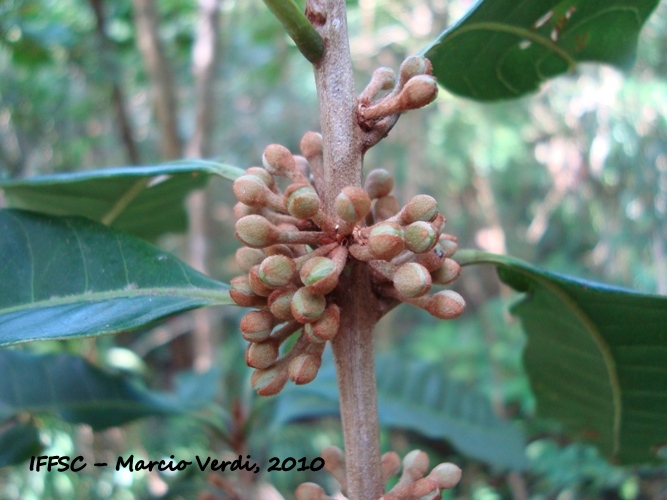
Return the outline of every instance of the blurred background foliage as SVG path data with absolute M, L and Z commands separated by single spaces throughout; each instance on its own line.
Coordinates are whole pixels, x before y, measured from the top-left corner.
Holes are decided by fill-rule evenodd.
M 642 32 L 637 63 L 629 75 L 607 67 L 582 65 L 572 75 L 547 83 L 537 95 L 498 104 L 480 104 L 442 93 L 434 106 L 403 116 L 385 141 L 367 154 L 365 170 L 383 167 L 394 173 L 401 203 L 420 192 L 434 195 L 448 221 L 448 232 L 459 237 L 460 246 L 513 255 L 545 268 L 650 293 L 667 294 L 667 2 L 662 2 Z M 165 159 L 153 106 L 155 87 L 138 46 L 135 10 L 139 0 L 6 0 L 0 4 L 0 178 L 21 178 L 40 174 L 136 164 L 156 164 Z M 526 434 L 528 467 L 520 471 L 475 459 L 446 440 L 392 426 L 383 432 L 383 448 L 404 452 L 419 445 L 435 459 L 455 460 L 464 469 L 463 483 L 446 498 L 655 498 L 667 496 L 667 468 L 617 468 L 601 459 L 593 448 L 570 442 L 555 424 L 533 420 L 534 401 L 520 361 L 524 334 L 506 310 L 515 298 L 489 268 L 466 269 L 457 287 L 469 303 L 465 315 L 455 322 L 439 322 L 407 306 L 391 312 L 377 327 L 377 350 L 446 367 L 448 377 L 486 396 L 497 414 L 516 420 Z M 43 454 L 85 455 L 89 462 L 134 454 L 145 458 L 250 455 L 266 465 L 268 456 L 314 458 L 323 446 L 342 443 L 336 420 L 305 412 L 296 423 L 273 421 L 276 399 L 260 400 L 250 392 L 237 326 L 242 310 L 226 309 L 211 312 L 210 348 L 222 382 L 210 396 L 210 404 L 194 417 L 152 418 L 100 432 L 48 416 L 27 419 L 38 428 Z M 315 88 L 310 68 L 260 0 L 217 0 L 219 48 L 212 86 L 209 157 L 244 168 L 259 163 L 267 143 L 281 143 L 296 151 L 303 132 L 319 128 Z M 194 468 L 175 474 L 89 469 L 81 473 L 30 473 L 26 463 L 0 469 L 1 498 L 193 498 L 197 491 L 229 499 L 228 482 L 256 482 L 259 498 L 289 498 L 298 482 L 312 480 L 335 487 L 325 473 L 269 473 L 256 478 L 237 474 L 208 476 Z M 360 90 L 378 65 L 397 68 L 405 57 L 419 51 L 470 7 L 472 0 L 361 0 L 349 2 L 350 40 Z M 98 364 L 141 380 L 154 390 L 172 390 L 178 373 L 191 369 L 194 363 L 189 334 L 197 327 L 194 315 L 186 315 L 149 330 L 99 339 L 29 345 L 30 352 L 76 353 Z M 197 93 L 191 68 L 199 7 L 194 1 L 161 0 L 154 3 L 164 56 L 174 83 L 178 133 L 185 140 L 195 131 Z M 214 180 L 207 191 L 205 264 L 212 277 L 228 281 L 235 273 L 231 186 Z M 187 235 L 169 235 L 159 245 L 180 255 L 187 255 Z M 125 111 L 125 135 L 118 112 Z

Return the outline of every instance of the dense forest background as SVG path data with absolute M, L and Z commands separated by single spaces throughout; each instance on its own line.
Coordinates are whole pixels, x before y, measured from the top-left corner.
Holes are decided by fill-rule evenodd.
M 6 0 L 0 4 L 0 178 L 15 178 L 124 165 L 152 165 L 182 158 L 204 157 L 245 168 L 259 163 L 266 144 L 281 143 L 296 151 L 304 131 L 320 129 L 312 70 L 261 1 L 183 0 Z M 538 94 L 499 104 L 480 104 L 442 93 L 434 106 L 402 117 L 387 139 L 367 154 L 365 170 L 382 167 L 395 174 L 397 198 L 403 203 L 419 192 L 434 196 L 460 246 L 514 255 L 547 269 L 651 293 L 667 294 L 667 3 L 662 2 L 643 31 L 636 65 L 628 75 L 608 67 L 582 65 L 572 74 L 546 84 Z M 521 363 L 523 334 L 506 309 L 517 297 L 499 284 L 493 270 L 465 270 L 456 287 L 469 304 L 462 319 L 443 323 L 403 306 L 383 319 L 376 334 L 378 351 L 390 355 L 399 352 L 419 363 L 440 363 L 452 379 L 486 396 L 498 414 L 520 421 L 529 442 L 525 450 L 530 466 L 509 472 L 499 450 L 475 453 L 473 442 L 463 448 L 410 427 L 387 428 L 383 437 L 397 451 L 417 446 L 461 465 L 465 478 L 453 495 L 475 498 L 656 498 L 667 493 L 667 468 L 617 468 L 603 461 L 592 448 L 570 442 L 557 427 L 533 420 L 534 403 Z M 132 453 L 153 459 L 169 455 L 232 456 L 243 448 L 256 457 L 315 456 L 323 446 L 342 442 L 335 420 L 310 418 L 289 424 L 272 419 L 279 403 L 250 396 L 237 324 L 242 311 L 228 308 L 192 313 L 147 331 L 93 340 L 41 343 L 24 347 L 37 352 L 75 352 L 100 365 L 141 378 L 154 390 L 172 390 L 186 371 L 210 374 L 210 397 L 222 408 L 192 417 L 150 419 L 99 433 L 45 415 L 40 437 L 51 453 L 108 457 Z M 419 51 L 474 3 L 466 0 L 361 0 L 349 3 L 352 52 L 360 90 L 378 65 L 397 68 L 405 57 Z M 79 474 L 30 474 L 26 464 L 0 469 L 2 498 L 180 498 L 206 491 L 225 499 L 224 480 L 196 472 L 169 475 L 92 470 Z M 162 238 L 157 244 L 224 282 L 237 273 L 230 184 L 213 180 L 206 190 L 189 197 L 190 232 Z M 273 484 L 287 499 L 300 480 L 326 481 L 320 474 L 273 473 L 252 480 Z M 212 422 L 233 422 L 234 436 Z

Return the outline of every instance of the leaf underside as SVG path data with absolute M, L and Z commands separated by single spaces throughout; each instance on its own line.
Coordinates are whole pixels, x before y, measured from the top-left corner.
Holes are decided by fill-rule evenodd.
M 69 423 L 86 423 L 96 430 L 117 426 L 142 417 L 162 415 L 173 415 L 194 409 L 170 395 L 152 392 L 130 381 L 126 375 L 112 373 L 102 370 L 77 356 L 66 354 L 37 355 L 17 350 L 6 349 L 0 351 L 0 419 L 6 419 L 21 413 L 37 414 L 44 413 L 55 413 Z
M 621 463 L 639 463 L 658 460 L 657 453 L 667 442 L 667 297 L 643 294 L 576 279 L 538 269 L 511 257 L 468 251 L 457 254 L 463 264 L 491 263 L 496 266 L 501 280 L 524 295 L 511 309 L 520 318 L 528 340 L 524 354 L 524 362 L 537 402 L 538 414 L 543 417 L 557 419 L 578 438 L 596 445 L 608 458 Z
M 393 355 L 380 355 L 377 359 L 377 379 L 379 420 L 382 425 L 391 428 L 413 431 L 431 439 L 445 439 L 466 455 L 497 466 L 521 471 L 529 466 L 524 452 L 525 446 L 523 434 L 519 428 L 495 414 L 488 399 L 473 388 L 448 376 L 445 370 L 440 366 Z M 339 411 L 337 383 L 333 364 L 329 358 L 314 381 L 306 386 L 286 388 L 279 401 L 275 416 L 277 422 L 286 423 L 295 420 L 337 415 Z
M 189 160 L 184 162 L 148 167 L 122 167 L 83 172 L 58 174 L 0 182 L 8 207 L 33 211 L 53 215 L 77 215 L 108 224 L 112 227 L 152 241 L 164 233 L 186 231 L 188 219 L 184 204 L 185 197 L 192 190 L 204 187 L 211 175 L 233 180 L 243 174 L 243 170 L 230 166 L 202 160 Z
M 0 211 L 0 338 L 0 347 L 27 341 L 80 337 L 114 333 L 135 329 L 175 313 L 202 306 L 231 303 L 226 286 L 195 271 L 170 254 L 134 237 L 81 217 L 56 217 L 9 209 Z
M 655 0 L 607 0 L 603 1 L 579 0 L 483 0 L 478 2 L 464 18 L 441 34 L 437 40 L 422 52 L 431 60 L 437 81 L 450 92 L 466 97 L 486 101 L 514 98 L 537 90 L 543 81 L 570 71 L 580 62 L 607 63 L 627 70 L 634 62 L 639 34 L 644 23 L 659 1 Z

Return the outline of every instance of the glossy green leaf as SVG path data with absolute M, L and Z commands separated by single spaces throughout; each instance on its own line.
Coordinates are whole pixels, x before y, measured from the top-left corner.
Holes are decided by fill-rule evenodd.
M 456 259 L 464 265 L 488 263 L 496 265 L 501 280 L 525 296 L 512 307 L 512 312 L 520 317 L 528 339 L 524 354 L 525 366 L 535 395 L 540 416 L 559 420 L 577 437 L 596 445 L 604 455 L 622 463 L 639 463 L 657 459 L 658 450 L 667 443 L 667 297 L 637 293 L 540 270 L 513 258 L 476 251 L 460 251 Z
M 638 37 L 642 26 L 652 11 L 659 4 L 658 0 L 608 0 L 602 1 L 576 0 L 480 0 L 464 18 L 447 30 L 422 53 L 432 61 L 434 75 L 447 90 L 459 95 L 479 100 L 494 100 L 512 98 L 537 90 L 543 81 L 570 71 L 580 62 L 595 62 L 611 64 L 623 69 L 629 68 L 634 62 Z
M 27 341 L 79 337 L 114 333 L 135 329 L 175 313 L 203 306 L 231 303 L 227 286 L 209 278 L 188 267 L 174 256 L 134 237 L 81 217 L 57 217 L 16 210 L 0 210 L 0 334 L 0 345 L 8 345 Z
M 378 408 L 380 422 L 383 426 L 413 431 L 432 439 L 446 439 L 463 454 L 500 467 L 521 470 L 528 467 L 528 461 L 524 453 L 525 445 L 523 434 L 518 427 L 502 419 L 495 414 L 488 399 L 474 388 L 449 377 L 444 369 L 440 366 L 395 355 L 378 356 L 377 363 Z M 338 414 L 338 392 L 333 362 L 324 364 L 315 381 L 303 387 L 288 387 L 283 392 L 279 401 L 275 417 L 278 423 L 286 423 L 294 420 L 309 419 Z
M 188 220 L 184 205 L 185 196 L 192 190 L 203 187 L 211 176 L 219 176 L 233 181 L 245 172 L 235 167 L 202 160 L 190 160 L 177 163 L 148 167 L 127 167 L 104 169 L 86 172 L 56 174 L 25 179 L 0 182 L 8 207 L 29 210 L 54 215 L 79 215 L 98 221 L 151 241 L 165 232 L 181 232 L 186 229 Z
M 142 417 L 161 415 L 173 415 L 193 410 L 200 406 L 191 404 L 189 400 L 180 398 L 175 395 L 152 392 L 138 385 L 126 374 L 112 373 L 101 369 L 77 356 L 66 354 L 39 355 L 10 349 L 0 350 L 0 418 L 7 418 L 22 413 L 36 414 L 45 413 L 54 413 L 67 422 L 76 423 L 86 423 L 96 430 L 117 426 Z
M 38 455 L 43 448 L 40 438 L 38 427 L 28 423 L 17 423 L 11 425 L 0 433 L 0 467 L 4 467 L 19 464 L 28 459 L 34 455 Z

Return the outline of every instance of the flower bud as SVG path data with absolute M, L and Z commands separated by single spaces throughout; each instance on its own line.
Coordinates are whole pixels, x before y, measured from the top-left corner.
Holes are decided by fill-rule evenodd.
M 230 281 L 230 296 L 237 305 L 244 307 L 256 307 L 263 306 L 266 304 L 266 300 L 263 296 L 258 296 L 251 288 L 248 277 L 244 275 L 245 276 L 237 276 Z
M 309 383 L 315 379 L 322 362 L 321 356 L 317 356 L 312 354 L 301 354 L 290 360 L 288 367 L 288 373 L 289 379 L 293 381 L 296 385 L 301 385 Z
M 317 157 L 323 155 L 323 142 L 321 134 L 311 131 L 307 131 L 304 135 L 301 140 L 300 144 L 300 148 L 304 156 L 310 161 L 311 158 Z
M 433 248 L 438 242 L 438 235 L 432 225 L 423 221 L 416 221 L 404 228 L 404 236 L 406 247 L 409 250 L 415 253 L 423 253 Z
M 276 323 L 274 316 L 270 312 L 263 310 L 259 311 L 251 311 L 245 314 L 240 323 L 240 329 L 245 340 L 249 342 L 262 342 L 270 336 L 272 330 Z
M 366 178 L 365 183 L 365 189 L 371 199 L 378 199 L 389 195 L 394 186 L 394 180 L 390 173 L 383 169 L 375 169 L 370 172 Z
M 254 175 L 248 175 L 246 174 L 236 179 L 233 184 L 233 191 L 239 201 L 249 206 L 256 207 L 266 206 L 268 189 L 268 188 L 261 178 Z
M 273 292 L 274 288 L 270 286 L 263 282 L 259 276 L 259 266 L 255 266 L 248 272 L 248 280 L 251 288 L 253 292 L 259 296 L 263 297 L 267 297 Z
M 262 207 L 252 207 L 239 202 L 234 205 L 233 210 L 234 215 L 237 220 L 243 217 L 248 215 L 259 214 L 262 212 Z
M 391 68 L 381 67 L 375 70 L 372 75 L 371 80 L 365 89 L 361 93 L 359 96 L 359 103 L 362 105 L 368 105 L 377 95 L 381 90 L 391 90 L 396 85 L 396 74 Z
M 273 190 L 275 187 L 275 180 L 273 176 L 265 169 L 260 167 L 251 167 L 246 170 L 246 174 L 255 176 L 261 179 L 264 184 L 270 189 Z
M 408 57 L 404 60 L 399 69 L 400 79 L 404 83 L 418 75 L 422 75 L 428 72 L 428 68 L 430 67 L 430 62 L 423 56 L 416 55 Z
M 423 296 L 431 289 L 431 276 L 426 268 L 418 263 L 409 262 L 400 266 L 394 274 L 393 280 L 395 288 L 402 296 L 410 298 Z
M 334 304 L 330 304 L 326 308 L 321 317 L 316 322 L 305 324 L 304 331 L 309 341 L 316 344 L 332 340 L 338 332 L 340 323 L 340 308 Z
M 264 259 L 260 265 L 258 271 L 258 275 L 263 283 L 272 288 L 281 287 L 291 282 L 296 273 L 296 267 L 292 258 L 282 255 L 273 255 Z
M 377 200 L 373 208 L 373 216 L 376 223 L 389 219 L 394 216 L 398 213 L 400 208 L 397 199 L 393 196 L 389 195 L 380 198 Z
M 432 315 L 441 319 L 452 319 L 461 315 L 465 307 L 465 301 L 459 294 L 451 290 L 443 290 L 427 298 L 430 299 L 424 308 Z
M 446 234 L 442 234 L 439 241 L 439 245 L 442 249 L 445 256 L 449 258 L 455 254 L 458 249 L 457 238 L 453 236 Z
M 287 321 L 294 319 L 291 310 L 291 302 L 296 288 L 290 287 L 284 287 L 272 292 L 268 299 L 268 306 L 271 313 L 280 320 Z
M 368 246 L 373 255 L 378 259 L 385 260 L 391 260 L 402 252 L 405 248 L 405 243 L 403 239 L 403 230 L 398 224 L 389 222 L 383 222 L 374 226 L 371 231 L 368 240 Z
M 401 112 L 421 108 L 431 103 L 436 99 L 438 92 L 438 87 L 436 79 L 429 75 L 418 75 L 408 80 L 398 96 L 396 102 L 396 111 Z
M 290 151 L 282 145 L 272 144 L 266 147 L 262 159 L 263 165 L 267 171 L 273 175 L 283 176 L 295 180 L 297 179 L 302 180 L 303 175 L 297 170 L 296 162 Z
M 295 492 L 295 500 L 329 500 L 330 498 L 322 487 L 314 483 L 307 482 L 299 485 Z
M 399 455 L 395 452 L 391 451 L 383 454 L 381 458 L 383 483 L 387 483 L 388 479 L 395 475 L 400 471 L 401 465 L 401 461 Z
M 320 199 L 315 190 L 310 184 L 299 183 L 290 185 L 285 192 L 284 197 L 284 203 L 287 210 L 293 217 L 304 220 L 313 218 L 318 212 L 320 208 Z
M 462 475 L 462 471 L 457 465 L 450 463 L 441 463 L 432 470 L 427 477 L 435 481 L 441 489 L 452 489 L 460 480 Z
M 297 155 L 292 155 L 296 163 L 297 169 L 305 179 L 310 179 L 310 165 L 307 159 L 303 156 Z
M 415 256 L 414 261 L 422 265 L 430 272 L 434 271 L 441 267 L 444 262 L 445 258 L 445 254 L 439 242 L 433 249 L 424 253 L 418 254 Z
M 251 386 L 260 396 L 271 396 L 277 394 L 282 390 L 288 379 L 287 371 L 283 369 L 273 368 L 263 370 L 259 369 L 254 371 L 251 377 Z
M 461 273 L 461 267 L 457 262 L 446 257 L 443 263 L 438 269 L 430 273 L 434 284 L 447 285 L 452 283 L 457 280 Z
M 427 454 L 420 450 L 413 450 L 406 455 L 403 460 L 403 465 L 404 473 L 415 479 L 423 477 L 429 469 L 429 459 Z
M 277 242 L 278 233 L 278 229 L 265 218 L 259 215 L 247 215 L 238 220 L 235 227 L 236 231 L 235 235 L 239 240 L 247 246 L 255 248 L 262 248 L 273 244 Z
M 336 268 L 335 263 L 329 258 L 320 256 L 316 256 L 306 261 L 301 270 L 300 277 L 304 285 L 309 286 L 314 284 L 336 272 Z
M 271 245 L 264 248 L 263 252 L 266 257 L 276 255 L 282 255 L 287 257 L 292 258 L 294 254 L 293 253 L 289 246 L 282 244 L 274 244 L 276 245 Z
M 264 252 L 259 249 L 254 249 L 246 247 L 240 247 L 236 252 L 236 261 L 239 266 L 243 271 L 247 273 L 253 266 L 258 265 L 264 260 L 265 256 Z
M 246 348 L 245 357 L 246 364 L 252 368 L 265 369 L 271 366 L 277 360 L 279 353 L 279 346 L 278 342 L 269 340 L 262 342 L 252 343 Z
M 326 300 L 324 296 L 315 294 L 310 292 L 304 288 L 299 288 L 292 297 L 291 308 L 292 313 L 295 319 L 301 323 L 312 323 L 321 317 L 326 307 Z
M 433 197 L 426 195 L 416 195 L 411 199 L 395 217 L 401 225 L 408 225 L 418 221 L 430 221 L 434 219 L 437 214 L 437 202 Z
M 363 219 L 369 213 L 371 206 L 371 201 L 365 190 L 360 187 L 349 186 L 344 188 L 335 200 L 335 209 L 339 217 L 345 222 L 354 223 Z

